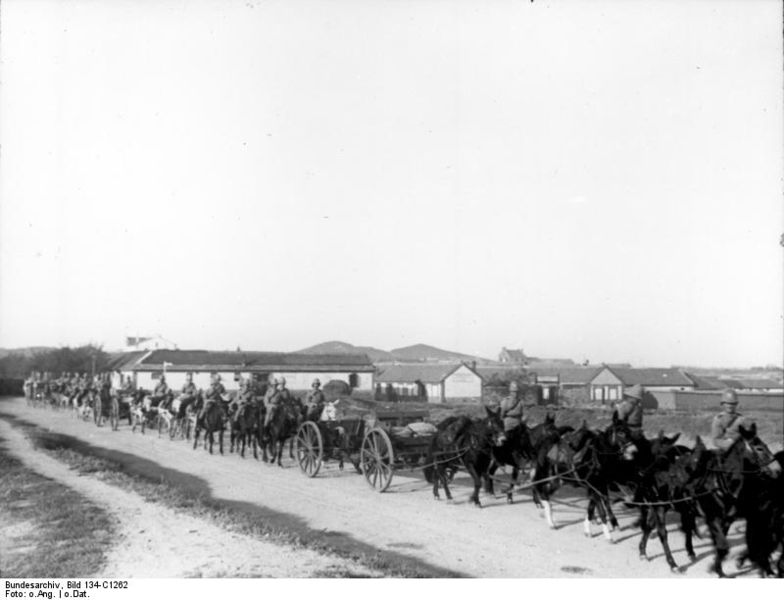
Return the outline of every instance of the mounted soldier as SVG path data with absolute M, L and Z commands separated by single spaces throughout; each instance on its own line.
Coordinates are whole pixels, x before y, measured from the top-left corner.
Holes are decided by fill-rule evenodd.
M 642 385 L 636 384 L 623 391 L 623 399 L 617 406 L 618 418 L 625 421 L 630 430 L 633 437 L 643 437 L 643 408 L 642 403 L 644 395 L 644 389 Z
M 522 398 L 519 393 L 519 387 L 516 381 L 512 381 L 509 386 L 509 393 L 502 401 L 500 407 L 500 415 L 503 420 L 505 434 L 514 430 L 522 425 L 523 411 L 523 403 Z
M 722 451 L 728 450 L 740 437 L 739 426 L 746 425 L 743 415 L 737 411 L 739 403 L 735 390 L 731 389 L 727 389 L 722 393 L 721 402 L 720 400 L 722 411 L 713 418 L 711 425 L 711 439 L 715 447 Z
M 155 387 L 152 394 L 151 398 L 152 404 L 156 406 L 164 400 L 170 393 L 170 389 L 166 381 L 165 375 L 161 375 L 160 379 L 158 383 Z
M 317 377 L 312 384 L 312 388 L 308 393 L 306 403 L 306 420 L 315 421 L 319 421 L 325 406 L 325 397 L 323 392 L 320 388 L 320 381 Z
M 285 407 L 290 402 L 292 397 L 290 392 L 286 386 L 286 378 L 282 376 L 275 380 L 276 382 L 275 389 L 269 397 L 270 398 L 265 398 L 266 410 L 264 426 L 268 426 L 277 408 L 283 406 Z M 268 394 L 271 392 L 268 389 Z
M 208 407 L 218 402 L 223 410 L 224 416 L 228 414 L 225 404 L 226 404 L 224 397 L 226 393 L 226 389 L 221 382 L 220 374 L 215 373 L 213 376 L 211 384 L 205 394 L 205 402 L 199 414 L 200 419 L 207 411 Z

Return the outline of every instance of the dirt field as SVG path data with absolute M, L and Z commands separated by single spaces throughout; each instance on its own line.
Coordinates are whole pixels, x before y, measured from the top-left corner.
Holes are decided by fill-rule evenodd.
M 326 547 L 410 560 L 429 576 L 518 577 L 706 577 L 711 549 L 708 539 L 695 540 L 697 563 L 688 566 L 681 535 L 673 522 L 670 527 L 670 542 L 678 562 L 689 567 L 682 576 L 671 575 L 656 538 L 648 543 L 649 562 L 638 560 L 639 532 L 631 525 L 637 515 L 618 506 L 621 527 L 613 544 L 605 540 L 595 525 L 591 539 L 583 535 L 584 502 L 582 493 L 563 489 L 553 507 L 558 529 L 552 532 L 525 493 L 513 505 L 482 494 L 483 510 L 467 503 L 469 492 L 464 478 L 458 478 L 452 503 L 434 501 L 428 485 L 417 473 L 399 473 L 388 493 L 376 494 L 354 470 L 339 471 L 330 464 L 316 479 L 308 479 L 288 460 L 283 469 L 233 455 L 210 455 L 183 442 L 172 442 L 155 434 L 134 434 L 124 425 L 118 433 L 73 419 L 69 414 L 28 407 L 22 399 L 0 400 L 0 435 L 8 441 L 10 449 L 34 469 L 69 486 L 118 515 L 125 526 L 103 574 L 115 576 L 186 576 L 190 575 L 315 576 L 332 573 L 378 575 L 351 562 L 296 548 L 287 548 L 240 537 L 173 511 L 167 512 L 134 495 L 89 477 L 80 477 L 59 462 L 32 448 L 19 431 L 23 421 L 60 435 L 60 443 L 81 443 L 80 449 L 119 463 L 127 473 L 157 478 L 204 495 L 232 508 L 296 533 L 301 539 L 320 542 Z M 734 554 L 742 538 L 733 526 Z M 729 574 L 735 570 L 731 560 L 725 564 Z

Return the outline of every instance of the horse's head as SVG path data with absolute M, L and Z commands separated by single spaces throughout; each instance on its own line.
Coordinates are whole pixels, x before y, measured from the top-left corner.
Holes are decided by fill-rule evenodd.
M 612 422 L 605 431 L 604 436 L 605 441 L 610 447 L 611 451 L 617 451 L 623 459 L 629 461 L 634 459 L 638 451 L 637 445 L 632 438 L 631 431 L 625 419 L 619 419 L 616 411 L 614 411 Z
M 744 459 L 754 467 L 760 469 L 770 464 L 774 459 L 773 454 L 766 444 L 757 436 L 757 430 L 756 423 L 752 423 L 747 429 L 741 423 L 738 427 L 738 431 L 740 435 L 739 441 L 742 447 Z
M 571 449 L 575 451 L 580 451 L 587 445 L 588 441 L 595 437 L 595 433 L 589 429 L 585 420 L 584 420 L 579 428 L 571 433 L 567 434 L 564 438 Z
M 492 440 L 494 445 L 498 446 L 503 445 L 506 440 L 506 434 L 500 408 L 492 409 L 486 405 L 486 417 L 485 422 L 488 427 L 488 433 Z
M 680 432 L 670 437 L 665 436 L 663 430 L 660 430 L 656 438 L 653 439 L 650 443 L 650 449 L 654 458 L 662 457 L 667 458 L 674 458 L 678 453 L 676 449 L 676 443 L 680 436 Z

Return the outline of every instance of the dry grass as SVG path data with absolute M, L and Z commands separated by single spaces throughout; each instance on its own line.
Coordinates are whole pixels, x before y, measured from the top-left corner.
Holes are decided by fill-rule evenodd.
M 10 455 L 0 445 L 0 577 L 19 578 L 87 577 L 99 572 L 111 547 L 116 528 L 113 518 L 105 511 L 71 489 L 37 474 Z

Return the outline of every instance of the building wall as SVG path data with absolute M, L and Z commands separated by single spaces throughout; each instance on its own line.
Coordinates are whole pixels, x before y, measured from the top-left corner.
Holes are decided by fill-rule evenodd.
M 590 387 L 587 385 L 561 385 L 559 389 L 559 404 L 565 406 L 572 407 L 589 405 L 593 404 L 590 393 Z
M 282 376 L 286 378 L 287 386 L 291 391 L 304 391 L 310 389 L 315 378 L 319 378 L 323 386 L 331 380 L 339 380 L 349 383 L 351 373 L 345 372 L 333 372 L 329 373 L 317 372 L 273 372 L 273 376 L 277 377 Z M 229 391 L 238 390 L 240 382 L 235 378 L 238 372 L 243 379 L 251 378 L 251 371 L 219 371 L 223 385 Z M 136 371 L 136 386 L 151 390 L 157 385 L 160 371 Z M 166 376 L 167 384 L 175 390 L 181 389 L 185 382 L 187 371 L 167 370 Z M 357 391 L 373 392 L 373 372 L 368 372 L 356 373 Z M 211 375 L 214 371 L 207 370 L 203 371 L 193 371 L 193 381 L 198 388 L 207 389 L 211 383 Z
M 604 405 L 611 404 L 621 399 L 623 391 L 623 382 L 608 368 L 603 369 L 591 380 L 589 388 L 590 398 L 594 403 L 598 403 Z
M 653 404 L 650 408 L 665 410 L 674 410 L 676 407 L 676 392 L 671 390 L 646 390 L 648 396 L 652 396 L 654 400 L 651 404 Z M 643 404 L 644 408 L 648 408 L 645 402 Z
M 343 371 L 345 372 L 274 372 L 273 376 L 282 376 L 286 378 L 287 383 L 287 387 L 293 390 L 310 390 L 314 379 L 318 378 L 323 386 L 331 380 L 339 380 L 351 385 L 352 373 L 355 385 L 354 389 L 361 391 L 373 392 L 374 388 L 374 374 L 371 372 L 361 372 L 355 373 Z
M 646 391 L 654 392 L 659 391 L 691 391 L 695 388 L 692 386 L 669 386 L 665 385 L 663 386 L 644 386 Z
M 444 380 L 444 398 L 447 402 L 451 399 L 464 399 L 473 398 L 480 399 L 482 396 L 482 379 L 468 368 L 464 364 Z
M 691 391 L 674 391 L 675 409 L 686 411 L 698 411 L 709 410 L 717 412 L 721 410 L 720 404 L 722 391 L 701 392 Z M 767 394 L 763 393 L 738 393 L 739 406 L 738 410 L 741 414 L 746 410 L 771 410 L 780 411 L 784 409 L 784 394 L 778 393 Z
M 153 390 L 158 383 L 162 371 L 136 371 L 136 386 L 148 390 Z M 185 383 L 187 371 L 181 371 L 167 370 L 166 375 L 166 380 L 169 387 L 178 392 Z M 211 385 L 211 378 L 213 371 L 193 371 L 193 380 L 197 388 L 206 389 Z M 239 390 L 239 381 L 235 380 L 235 372 L 231 371 L 219 371 L 221 378 L 221 382 L 228 391 Z M 240 375 L 245 378 L 249 377 L 251 373 L 245 372 L 240 372 Z

